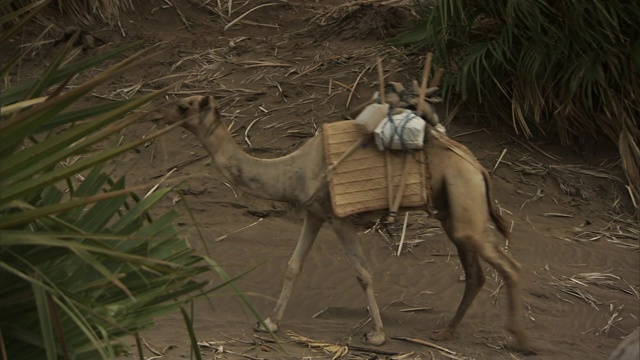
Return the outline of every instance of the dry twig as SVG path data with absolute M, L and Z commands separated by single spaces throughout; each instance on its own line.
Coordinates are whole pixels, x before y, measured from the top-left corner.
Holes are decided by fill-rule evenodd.
M 423 345 L 434 348 L 448 354 L 452 355 L 456 355 L 456 352 L 453 351 L 449 349 L 428 341 L 420 339 L 408 337 L 390 337 L 393 339 L 405 341 Z
M 342 357 L 348 353 L 349 349 L 347 346 L 328 343 L 326 342 L 315 340 L 305 337 L 292 331 L 287 331 L 287 335 L 294 341 L 298 343 L 306 344 L 309 348 L 318 348 L 322 350 L 327 353 L 332 355 L 334 360 Z
M 255 7 L 247 11 L 225 26 L 223 29 L 225 31 L 232 26 L 238 22 L 243 18 L 252 12 L 260 8 L 266 7 L 268 6 L 279 5 L 276 3 L 265 3 L 267 4 L 262 4 Z
M 213 240 L 216 241 L 220 241 L 227 238 L 228 236 L 239 232 L 249 228 L 257 224 L 263 220 L 265 219 L 263 218 L 259 218 L 258 220 L 253 223 L 233 231 L 229 233 L 218 237 Z

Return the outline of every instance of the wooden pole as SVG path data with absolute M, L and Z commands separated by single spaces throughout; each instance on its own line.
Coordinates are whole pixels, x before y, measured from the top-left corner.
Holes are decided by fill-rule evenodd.
M 399 185 L 393 202 L 390 208 L 389 214 L 387 218 L 387 222 L 391 223 L 395 222 L 395 217 L 396 219 L 398 209 L 399 209 L 406 183 L 409 170 L 409 162 L 411 155 L 410 153 L 406 153 L 402 167 L 402 171 Z M 424 66 L 422 76 L 421 86 L 420 87 L 418 100 L 417 111 L 418 115 L 422 115 L 424 106 L 424 100 L 425 96 L 430 73 L 431 64 L 433 55 L 431 52 L 427 52 Z
M 393 204 L 393 194 L 392 171 L 392 167 L 390 155 L 389 150 L 385 149 L 384 152 L 385 161 L 385 165 L 387 184 L 388 206 L 389 210 L 391 211 Z
M 441 67 L 437 69 L 431 82 L 429 85 L 429 88 L 439 87 L 441 81 L 445 70 Z
M 393 204 L 393 190 L 391 160 L 389 150 L 385 149 L 384 152 L 385 162 L 385 166 L 387 182 L 388 204 L 389 209 L 391 209 Z M 377 66 L 379 82 L 379 91 L 381 102 L 381 104 L 385 104 L 386 102 L 384 86 L 384 73 L 380 57 L 377 57 Z
M 380 57 L 377 57 L 377 67 L 379 82 L 379 95 L 381 100 L 381 104 L 385 104 L 386 103 L 384 87 L 384 73 Z
M 423 102 L 425 97 L 427 86 L 428 81 L 430 73 L 430 69 L 433 55 L 430 51 L 426 54 L 426 58 L 423 70 L 421 83 L 417 107 L 417 111 L 418 115 L 422 115 L 424 105 Z
M 398 188 L 392 205 L 390 208 L 390 212 L 387 218 L 387 222 L 391 223 L 395 222 L 395 217 L 396 219 L 398 209 L 399 209 L 402 198 L 408 175 L 409 169 L 409 162 L 411 155 L 410 153 L 406 153 L 402 167 L 402 172 Z

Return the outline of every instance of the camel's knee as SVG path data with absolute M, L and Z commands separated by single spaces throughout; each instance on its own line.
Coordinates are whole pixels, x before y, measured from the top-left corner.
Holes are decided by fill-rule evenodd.
M 508 263 L 504 261 L 498 261 L 496 262 L 490 263 L 503 278 L 507 286 L 514 286 L 518 284 L 520 280 L 520 275 L 518 269 L 511 266 L 507 265 Z
M 506 271 L 504 275 L 505 281 L 508 285 L 510 284 L 514 286 L 518 285 L 520 281 L 520 275 L 518 270 L 513 269 L 511 270 Z
M 294 279 L 301 273 L 302 269 L 302 265 L 303 265 L 301 261 L 295 260 L 294 261 L 293 259 L 289 261 L 286 273 L 285 275 L 286 279 L 290 280 Z
M 520 270 L 518 267 L 510 266 L 511 265 L 508 261 L 506 266 L 502 266 L 497 269 L 503 278 L 507 286 L 512 287 L 517 287 L 520 281 Z M 505 261 L 500 264 L 505 265 Z
M 461 262 L 463 263 L 463 267 L 465 271 L 466 280 L 479 287 L 484 286 L 486 279 L 480 263 L 476 255 L 474 254 L 469 254 L 467 259 L 463 259 L 461 256 Z
M 520 265 L 505 252 L 496 245 L 484 247 L 482 248 L 481 257 L 495 269 L 501 275 L 508 286 L 514 286 L 519 283 L 520 273 Z
M 474 227 L 466 228 L 462 228 L 451 225 L 447 230 L 447 234 L 453 244 L 459 249 L 463 249 L 466 251 L 475 253 L 482 256 L 482 247 L 486 245 L 486 239 L 480 235 L 485 235 L 480 231 L 476 231 Z
M 484 286 L 486 279 L 480 263 L 477 254 L 464 246 L 457 246 L 459 258 L 464 270 L 465 274 L 465 281 L 468 287 L 480 289 Z
M 523 266 L 508 253 L 501 250 L 500 250 L 504 255 L 507 259 L 509 263 L 515 272 L 519 274 L 522 270 Z
M 371 286 L 372 282 L 372 277 L 370 273 L 363 274 L 361 273 L 356 277 L 361 288 L 365 291 Z
M 471 232 L 466 229 L 460 229 L 455 226 L 453 226 L 454 222 L 450 222 L 452 223 L 443 226 L 448 230 L 448 234 L 454 244 L 458 246 L 459 245 L 463 246 L 466 248 L 470 248 L 470 246 L 477 241 L 475 238 L 475 233 Z

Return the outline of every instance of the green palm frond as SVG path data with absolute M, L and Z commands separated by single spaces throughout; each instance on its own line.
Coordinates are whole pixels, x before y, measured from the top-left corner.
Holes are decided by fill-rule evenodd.
M 121 337 L 134 334 L 150 326 L 158 316 L 177 311 L 187 302 L 206 293 L 207 282 L 197 276 L 212 269 L 209 263 L 180 238 L 174 224 L 178 217 L 176 210 L 170 210 L 153 219 L 148 213 L 174 189 L 159 188 L 142 198 L 135 194 L 142 189 L 127 188 L 125 177 L 114 178 L 102 168 L 107 161 L 167 132 L 170 128 L 152 134 L 144 139 L 111 146 L 101 151 L 92 150 L 93 145 L 106 142 L 140 117 L 132 112 L 165 93 L 170 87 L 128 100 L 92 107 L 79 107 L 78 102 L 95 88 L 145 60 L 151 53 L 147 50 L 132 55 L 87 80 L 68 89 L 66 84 L 80 73 L 132 49 L 128 46 L 101 55 L 64 66 L 72 55 L 71 46 L 66 46 L 37 79 L 25 81 L 3 89 L 0 105 L 0 353 L 11 359 L 113 359 L 124 349 Z M 11 73 L 23 54 L 17 54 L 18 59 L 8 59 L 2 68 L 2 77 Z M 1 25 L 22 26 L 24 22 L 3 12 Z M 30 8 L 19 16 L 32 16 Z M 82 181 L 75 179 L 81 173 Z
M 12 22 L 17 22 L 22 13 L 27 13 L 40 6 L 55 6 L 61 13 L 70 18 L 76 23 L 84 26 L 92 24 L 97 20 L 101 20 L 111 24 L 117 23 L 120 13 L 129 10 L 134 9 L 135 0 L 94 0 L 90 1 L 82 0 L 61 0 L 57 1 L 43 0 L 0 0 L 0 21 L 4 22 L 5 17 Z
M 409 51 L 421 50 L 426 47 L 436 54 L 435 60 L 448 70 L 443 83 L 444 96 L 455 94 L 471 104 L 482 104 L 491 112 L 506 118 L 512 123 L 517 131 L 529 137 L 535 132 L 557 136 L 563 143 L 568 144 L 585 137 L 596 137 L 602 134 L 618 144 L 630 184 L 640 195 L 640 177 L 632 169 L 640 166 L 640 156 L 633 145 L 640 141 L 637 119 L 640 94 L 640 6 L 638 2 L 617 0 L 609 1 L 559 1 L 537 0 L 533 1 L 511 0 L 501 1 L 455 0 L 438 0 L 428 7 L 417 7 L 420 18 L 403 34 L 393 40 L 398 44 L 406 46 Z

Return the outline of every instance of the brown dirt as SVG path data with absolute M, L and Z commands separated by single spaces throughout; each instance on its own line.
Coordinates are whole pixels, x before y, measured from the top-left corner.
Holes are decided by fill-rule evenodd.
M 158 0 L 139 3 L 135 13 L 122 15 L 121 29 L 100 25 L 87 30 L 96 40 L 97 47 L 85 50 L 88 55 L 139 39 L 143 47 L 158 44 L 164 51 L 149 62 L 97 91 L 93 102 L 162 87 L 175 79 L 189 79 L 170 95 L 171 99 L 195 93 L 215 94 L 239 142 L 256 157 L 277 157 L 295 150 L 325 122 L 341 120 L 346 112 L 350 92 L 340 83 L 350 86 L 362 75 L 348 104 L 351 109 L 370 97 L 376 87 L 375 56 L 382 55 L 388 68 L 391 58 L 399 60 L 404 75 L 417 76 L 421 59 L 404 57 L 380 41 L 411 14 L 395 2 L 368 1 L 360 7 L 340 7 L 341 1 L 279 1 L 253 12 L 227 30 L 223 27 L 252 7 L 272 2 L 262 0 L 232 1 L 232 15 L 227 14 L 227 0 L 217 12 L 217 1 L 198 8 L 195 1 L 175 0 L 170 3 Z M 448 126 L 449 135 L 469 147 L 490 171 L 495 166 L 503 151 L 507 150 L 493 174 L 495 195 L 514 229 L 510 251 L 523 264 L 522 291 L 526 308 L 525 324 L 539 352 L 529 357 L 502 349 L 505 300 L 494 272 L 487 270 L 488 282 L 462 323 L 456 340 L 438 343 L 466 359 L 605 359 L 623 337 L 639 326 L 640 259 L 638 253 L 638 224 L 621 183 L 605 176 L 620 176 L 615 152 L 603 145 L 588 163 L 572 150 L 541 141 L 516 140 L 508 128 L 488 127 L 473 114 L 458 114 Z M 268 316 L 280 291 L 288 258 L 293 250 L 302 223 L 300 213 L 291 205 L 252 198 L 236 191 L 216 172 L 191 134 L 179 129 L 114 163 L 117 172 L 126 173 L 130 185 L 155 182 L 172 168 L 181 165 L 171 178 L 187 180 L 170 182 L 185 196 L 166 200 L 159 212 L 176 206 L 183 214 L 179 225 L 196 249 L 206 251 L 232 276 L 241 276 L 236 284 L 262 316 Z M 411 213 L 406 249 L 396 257 L 400 226 L 392 227 L 393 238 L 385 238 L 363 221 L 356 221 L 374 272 L 376 293 L 388 335 L 425 339 L 451 317 L 463 292 L 462 271 L 453 248 L 435 222 L 418 213 Z M 291 341 L 287 330 L 324 343 L 360 345 L 359 338 L 371 325 L 358 326 L 367 316 L 365 299 L 341 249 L 329 229 L 322 230 L 292 296 L 277 337 L 291 358 L 332 358 L 324 351 Z M 229 286 L 214 292 L 209 300 L 195 303 L 195 326 L 206 359 L 285 358 L 264 333 L 257 338 L 251 328 L 256 319 Z M 150 347 L 162 352 L 163 360 L 189 357 L 188 335 L 180 315 L 168 315 L 143 335 Z M 406 358 L 447 358 L 436 349 L 392 339 L 378 350 L 403 354 L 414 352 Z M 22 67 L 25 78 L 40 60 L 56 51 L 47 43 Z M 139 138 L 152 131 L 152 123 L 139 123 L 125 131 L 125 139 Z M 610 286 L 594 285 L 580 276 L 586 273 L 609 274 Z M 373 359 L 375 353 L 352 350 L 344 358 Z M 205 240 L 201 242 L 184 205 L 189 206 Z M 591 296 L 591 302 L 565 292 L 575 290 Z M 420 307 L 427 310 L 408 312 L 402 310 Z M 190 23 L 187 30 L 179 13 Z M 136 90 L 121 90 L 141 84 Z

